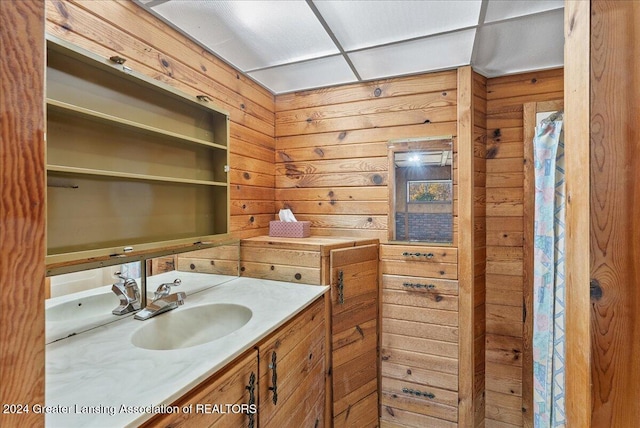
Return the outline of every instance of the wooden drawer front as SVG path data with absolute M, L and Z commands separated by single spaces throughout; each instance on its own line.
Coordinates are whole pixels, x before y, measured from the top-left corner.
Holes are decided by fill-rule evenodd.
M 254 262 L 258 263 L 282 265 L 319 268 L 321 257 L 319 251 L 307 251 L 291 249 L 287 249 L 270 247 L 266 248 L 256 247 L 249 247 L 243 246 L 240 251 L 241 255 L 241 261 Z
M 192 427 L 197 426 L 218 427 L 222 428 L 232 426 L 242 427 L 249 426 L 249 416 L 244 414 L 227 412 L 226 405 L 239 404 L 249 404 L 250 394 L 247 387 L 253 374 L 254 378 L 254 397 L 258 397 L 258 372 L 258 354 L 256 350 L 252 350 L 244 356 L 227 366 L 216 375 L 203 383 L 187 395 L 172 404 L 181 407 L 192 403 L 194 409 L 192 413 L 167 414 L 153 418 L 142 426 L 147 427 Z M 209 405 L 217 405 L 220 411 L 213 413 L 213 409 L 209 409 L 210 413 L 206 413 L 207 409 L 196 409 L 196 406 L 204 404 Z M 254 423 L 257 427 L 258 414 L 253 413 Z
M 260 379 L 259 383 L 260 401 L 259 407 L 260 427 L 271 426 L 278 427 L 285 426 L 287 420 L 303 421 L 316 405 L 319 394 L 324 397 L 325 351 L 325 339 L 326 329 L 324 317 L 324 298 L 319 300 L 291 321 L 274 335 L 258 346 L 260 358 L 259 367 Z M 274 402 L 274 390 L 274 376 L 277 396 L 276 404 Z M 273 366 L 275 352 L 275 377 Z
M 453 311 L 434 309 L 427 309 L 418 307 L 397 305 L 383 301 L 382 310 L 382 317 L 428 324 L 434 324 L 443 326 L 458 327 L 458 315 L 457 311 Z
M 244 276 L 274 280 L 319 285 L 321 284 L 321 261 L 320 252 L 285 249 L 277 248 L 249 247 L 241 246 L 240 275 Z
M 380 245 L 380 251 L 381 269 L 383 274 L 400 275 L 408 275 L 418 277 L 428 277 L 438 279 L 457 279 L 457 248 L 404 246 L 390 245 Z
M 383 277 L 383 289 L 409 291 L 415 293 L 422 293 L 434 296 L 435 301 L 439 295 L 454 296 L 458 295 L 458 280 L 447 280 L 431 278 L 405 276 L 399 275 L 391 275 L 385 274 Z
M 387 406 L 446 420 L 453 422 L 457 422 L 458 392 L 417 384 L 405 381 L 384 377 L 382 379 L 382 395 L 381 400 L 383 407 Z
M 381 359 L 383 363 L 386 362 L 408 366 L 416 368 L 431 370 L 458 376 L 458 359 L 439 356 L 428 354 L 424 354 L 392 348 L 387 348 L 383 346 L 381 349 Z
M 458 260 L 457 253 L 457 248 L 453 247 L 437 247 L 394 245 L 380 245 L 380 260 L 393 260 L 410 261 L 441 264 L 439 263 L 450 264 L 457 264 Z
M 417 367 L 411 365 L 398 363 L 383 360 L 382 365 L 381 373 L 383 377 L 395 379 L 403 381 L 456 392 L 458 389 L 458 375 L 441 372 L 425 368 Z
M 414 291 L 414 288 L 408 288 L 404 290 L 388 289 L 384 288 L 382 292 L 383 303 L 405 306 L 409 306 L 428 309 L 434 309 L 450 311 L 458 313 L 458 296 L 446 295 L 428 291 Z M 409 283 L 414 285 L 417 283 Z

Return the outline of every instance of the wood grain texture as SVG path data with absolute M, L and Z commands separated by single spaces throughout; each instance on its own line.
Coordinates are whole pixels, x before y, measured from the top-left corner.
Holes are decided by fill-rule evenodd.
M 473 348 L 474 344 L 474 294 L 473 290 L 474 266 L 474 234 L 468 233 L 460 233 L 458 239 L 459 317 L 459 378 L 458 421 L 460 426 L 474 426 L 474 397 L 475 369 Z M 471 67 L 463 67 L 458 70 L 458 170 L 459 230 L 469 231 L 474 230 L 474 180 L 473 123 L 473 75 Z
M 238 238 L 263 234 L 275 212 L 273 187 L 275 182 L 274 156 L 275 104 L 273 95 L 214 56 L 204 51 L 194 43 L 142 9 L 133 2 L 91 2 L 71 0 L 46 0 L 47 23 L 45 28 L 48 33 L 105 57 L 116 54 L 127 59 L 127 65 L 133 69 L 175 87 L 183 92 L 193 95 L 203 94 L 208 96 L 214 104 L 230 112 L 229 138 L 231 197 L 231 212 L 230 231 Z M 260 219 L 262 214 L 262 221 L 250 221 Z
M 569 426 L 591 426 L 591 394 L 590 317 L 591 303 L 589 297 L 589 249 L 590 241 L 589 186 L 585 185 L 589 180 L 589 172 L 585 166 L 589 164 L 589 150 L 584 146 L 590 137 L 590 36 L 591 2 L 567 2 L 565 12 L 565 53 L 566 57 L 565 76 L 565 168 L 567 203 L 566 211 L 567 223 L 566 231 L 567 241 L 565 267 L 566 273 L 566 324 L 565 333 L 568 352 L 566 360 L 566 413 Z
M 591 338 L 592 426 L 634 427 L 638 425 L 638 413 L 640 409 L 640 365 L 637 360 L 640 349 L 640 267 L 640 172 L 637 167 L 640 161 L 640 134 L 638 127 L 640 116 L 640 78 L 638 74 L 638 59 L 640 39 L 640 5 L 636 2 L 621 2 L 597 0 L 591 2 L 591 51 L 590 148 L 591 282 L 593 291 L 591 298 Z M 586 294 L 586 277 L 580 276 L 579 290 Z
M 487 79 L 487 139 L 486 162 L 487 209 L 486 224 L 487 231 L 486 324 L 487 368 L 491 365 L 491 375 L 486 378 L 486 390 L 504 394 L 506 386 L 497 380 L 509 377 L 511 384 L 521 384 L 511 400 L 502 402 L 492 402 L 502 395 L 486 394 L 487 413 L 486 426 L 523 425 L 524 419 L 517 420 L 514 411 L 527 412 L 529 407 L 515 401 L 521 400 L 521 389 L 533 379 L 530 368 L 522 368 L 523 326 L 524 257 L 527 253 L 523 246 L 525 237 L 524 218 L 530 208 L 526 205 L 531 192 L 525 189 L 525 149 L 531 136 L 525 136 L 524 121 L 524 104 L 529 103 L 544 103 L 550 100 L 563 99 L 563 69 L 545 71 Z M 514 379 L 513 362 L 518 362 L 519 374 Z M 506 346 L 496 348 L 496 342 Z
M 0 403 L 22 405 L 44 404 L 44 352 L 45 234 L 45 183 L 44 158 L 45 154 L 44 79 L 44 2 L 37 0 L 0 2 L 0 50 L 2 57 L 0 64 L 0 81 L 2 97 L 0 103 L 1 136 L 0 151 L 0 277 L 0 300 L 3 306 L 0 315 Z M 2 411 L 0 415 L 0 426 L 43 426 L 45 415 L 33 413 L 6 413 Z
M 279 205 L 293 209 L 303 220 L 312 220 L 312 234 L 354 236 L 361 234 L 387 241 L 388 220 L 385 203 L 388 199 L 387 142 L 392 139 L 452 135 L 456 134 L 456 111 L 457 97 L 455 72 L 450 71 L 300 92 L 276 97 L 276 199 Z

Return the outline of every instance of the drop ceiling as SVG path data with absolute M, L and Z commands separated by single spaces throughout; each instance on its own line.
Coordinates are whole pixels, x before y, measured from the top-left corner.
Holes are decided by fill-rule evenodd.
M 487 78 L 563 66 L 563 26 L 564 0 L 372 0 L 151 0 L 136 0 L 142 6 L 275 94 L 370 80 L 450 69 L 469 64 Z

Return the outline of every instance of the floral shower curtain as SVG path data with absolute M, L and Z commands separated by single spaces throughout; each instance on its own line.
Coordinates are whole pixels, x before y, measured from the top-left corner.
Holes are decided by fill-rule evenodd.
M 565 321 L 564 317 L 565 287 L 564 253 L 565 243 L 565 198 L 563 120 L 561 112 L 554 114 L 541 122 L 537 128 L 534 143 L 535 196 L 534 263 L 534 327 L 533 331 L 534 389 L 534 427 L 565 427 L 565 379 Z

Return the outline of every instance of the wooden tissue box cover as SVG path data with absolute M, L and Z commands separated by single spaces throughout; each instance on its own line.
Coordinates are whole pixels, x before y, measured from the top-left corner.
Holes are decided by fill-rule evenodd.
M 309 221 L 288 222 L 276 221 L 270 221 L 269 230 L 269 236 L 274 237 L 282 237 L 305 238 L 310 236 L 310 228 L 311 222 Z

